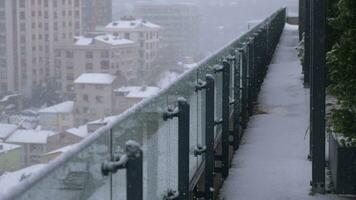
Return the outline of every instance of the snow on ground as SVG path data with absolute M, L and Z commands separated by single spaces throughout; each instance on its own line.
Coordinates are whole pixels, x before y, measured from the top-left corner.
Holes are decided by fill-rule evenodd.
M 303 88 L 301 69 L 295 48 L 298 41 L 298 31 L 296 26 L 286 25 L 284 32 L 262 88 L 259 98 L 259 107 L 268 113 L 255 115 L 251 119 L 246 130 L 242 143 L 233 160 L 230 174 L 223 186 L 220 197 L 226 200 L 301 200 L 323 199 L 328 200 L 343 198 L 332 195 L 320 195 L 310 196 L 311 162 L 307 160 L 309 140 L 305 133 L 308 127 L 309 111 L 309 94 L 308 90 Z

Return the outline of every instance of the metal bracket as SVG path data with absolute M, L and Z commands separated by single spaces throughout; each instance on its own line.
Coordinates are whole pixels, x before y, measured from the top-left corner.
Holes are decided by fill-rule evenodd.
M 163 120 L 166 121 L 169 119 L 172 119 L 179 116 L 179 109 L 177 108 L 171 109 L 173 108 L 168 108 L 166 112 L 164 113 L 163 114 Z
M 179 192 L 177 191 L 171 190 L 170 189 L 164 197 L 163 200 L 177 200 L 179 197 Z
M 103 162 L 101 167 L 101 171 L 104 176 L 108 176 L 110 172 L 111 173 L 115 173 L 119 170 L 122 169 L 126 169 L 128 161 L 131 159 L 135 159 L 140 157 L 141 156 L 141 152 L 140 147 L 138 143 L 133 141 L 128 141 L 125 146 L 125 154 L 116 156 L 109 161 L 105 161 Z
M 200 78 L 197 82 L 197 85 L 195 87 L 195 92 L 197 92 L 201 90 L 206 89 L 207 82 L 206 84 L 206 82 L 201 80 Z
M 198 145 L 194 150 L 193 154 L 194 154 L 195 157 L 197 157 L 201 155 L 205 154 L 207 149 L 206 146 L 204 146 Z
M 214 124 L 215 126 L 219 125 L 223 123 L 223 119 L 221 118 L 216 120 L 215 120 Z

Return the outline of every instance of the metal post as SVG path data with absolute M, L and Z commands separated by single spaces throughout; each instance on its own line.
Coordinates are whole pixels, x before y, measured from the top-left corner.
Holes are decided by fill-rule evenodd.
M 326 0 L 311 0 L 311 7 L 312 31 L 311 40 L 312 49 L 311 78 L 312 99 L 311 106 L 311 130 L 313 139 L 312 154 L 312 187 L 315 192 L 324 193 L 325 191 L 325 78 L 326 56 L 325 44 L 326 34 Z
M 303 34 L 305 30 L 304 30 L 305 25 L 304 20 L 305 20 L 304 16 L 305 12 L 305 1 L 307 0 L 299 0 L 299 24 L 298 22 L 299 26 L 299 40 L 302 40 Z
M 253 109 L 253 92 L 254 88 L 253 81 L 254 72 L 253 74 L 254 66 L 254 52 L 253 47 L 254 43 L 253 38 L 250 37 L 249 39 L 248 46 L 248 69 L 248 73 L 247 77 L 248 81 L 248 103 L 247 101 L 248 107 L 248 111 L 249 117 L 252 113 Z
M 170 112 L 164 113 L 163 118 L 165 120 L 171 119 L 178 116 L 178 194 L 170 190 L 164 199 L 170 199 L 189 200 L 189 154 L 190 149 L 189 142 L 190 134 L 189 130 L 190 116 L 190 107 L 187 101 L 183 98 L 178 98 L 178 110 Z
M 310 75 L 311 51 L 311 16 L 310 1 L 312 0 L 305 0 L 305 4 L 304 25 L 304 45 L 305 43 L 304 50 L 304 75 L 304 85 L 305 87 L 309 87 L 310 79 Z
M 102 174 L 105 176 L 116 173 L 120 169 L 126 169 L 126 175 L 127 187 L 126 185 L 127 200 L 143 200 L 143 154 L 138 143 L 134 141 L 128 141 L 125 146 L 125 154 L 116 157 L 109 161 L 104 161 L 101 168 Z
M 213 200 L 214 194 L 214 169 L 215 165 L 214 144 L 214 125 L 215 127 L 214 111 L 215 101 L 214 103 L 215 93 L 215 78 L 210 74 L 206 74 L 206 83 L 203 89 L 206 89 L 206 93 L 205 98 L 206 98 L 205 111 L 206 112 L 205 117 L 205 140 L 206 144 L 205 159 L 205 184 L 204 188 L 205 188 L 204 196 L 206 200 Z
M 229 105 L 230 105 L 229 98 L 230 94 L 229 96 L 230 88 L 229 90 L 230 83 L 229 85 L 230 79 L 230 63 L 225 60 L 223 62 L 223 82 L 222 103 L 222 117 L 223 121 L 222 124 L 222 176 L 223 178 L 227 178 L 229 173 L 229 143 L 230 145 L 229 138 L 229 110 L 230 112 Z
M 248 104 L 248 91 L 247 72 L 247 61 L 248 57 L 247 55 L 248 49 L 245 48 L 249 48 L 248 47 L 246 43 L 244 43 L 244 47 L 240 49 L 239 50 L 241 59 L 242 71 L 241 75 L 242 81 L 241 80 L 242 85 L 241 90 L 242 88 L 242 100 L 241 105 L 242 103 L 241 121 L 241 125 L 244 130 L 247 126 L 248 118 L 248 108 L 247 110 Z
M 234 150 L 237 150 L 239 147 L 241 137 L 240 128 L 240 120 L 241 108 L 240 89 L 240 63 L 241 65 L 240 58 L 240 54 L 238 50 L 236 50 L 235 53 L 235 59 L 234 64 L 235 62 L 234 68 L 235 66 L 234 73 L 234 102 L 234 113 L 233 118 L 234 136 Z

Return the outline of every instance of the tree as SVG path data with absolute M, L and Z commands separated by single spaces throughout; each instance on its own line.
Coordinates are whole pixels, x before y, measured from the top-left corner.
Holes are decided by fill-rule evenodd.
M 332 47 L 332 50 L 328 52 L 327 58 L 327 62 L 329 70 L 329 75 L 331 82 L 329 89 L 330 93 L 338 98 L 338 104 L 332 112 L 331 122 L 336 132 L 343 133 L 346 137 L 356 138 L 356 0 L 338 0 L 337 6 L 336 17 L 329 20 L 333 32 L 331 40 L 336 40 Z M 338 38 L 334 36 L 339 36 Z

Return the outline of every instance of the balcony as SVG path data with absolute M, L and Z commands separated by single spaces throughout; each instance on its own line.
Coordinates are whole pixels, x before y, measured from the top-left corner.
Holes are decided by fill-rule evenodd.
M 216 199 L 222 186 L 220 195 L 228 199 L 264 199 L 264 197 L 286 199 L 291 196 L 295 199 L 315 199 L 308 195 L 308 187 L 310 163 L 302 157 L 307 155 L 308 141 L 303 139 L 307 121 L 308 103 L 306 99 L 306 92 L 299 78 L 301 69 L 294 47 L 298 42 L 296 26 L 285 25 L 287 11 L 283 8 L 277 11 L 243 35 L 222 48 L 179 77 L 176 81 L 151 98 L 145 100 L 119 116 L 114 121 L 98 130 L 79 144 L 45 166 L 35 175 L 16 186 L 5 195 L 3 199 L 124 199 L 135 200 L 178 199 L 182 200 L 195 199 Z M 338 198 L 330 195 L 316 198 L 323 199 Z M 292 128 L 293 132 L 285 132 Z

